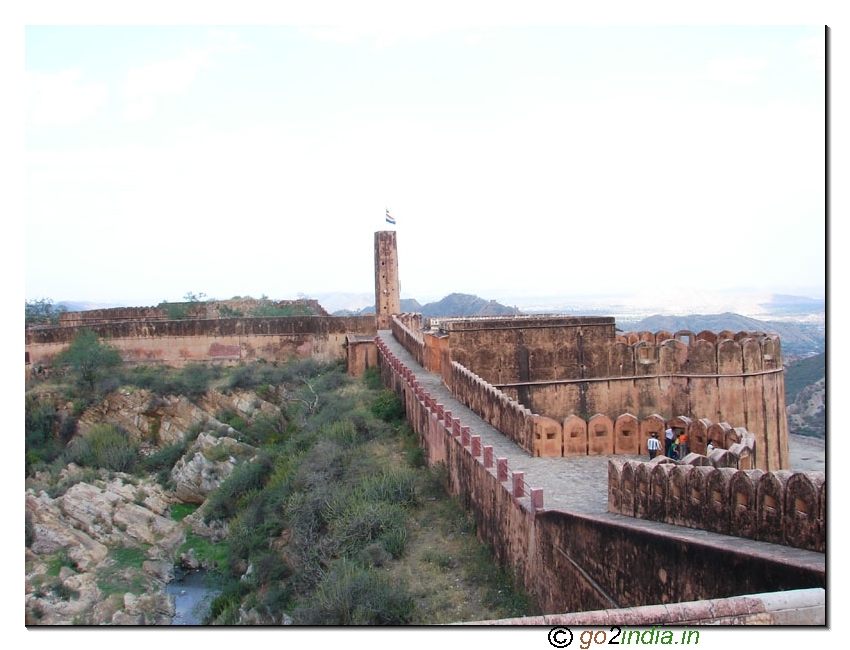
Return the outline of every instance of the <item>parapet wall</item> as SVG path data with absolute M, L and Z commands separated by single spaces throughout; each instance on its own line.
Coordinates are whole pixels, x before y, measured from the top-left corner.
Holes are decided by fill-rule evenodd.
M 375 320 L 372 316 L 352 317 L 306 316 L 302 317 L 214 319 L 192 320 L 112 322 L 107 324 L 94 324 L 87 327 L 120 352 L 123 362 L 133 364 L 161 364 L 179 367 L 192 362 L 213 362 L 230 363 L 258 359 L 284 361 L 294 358 L 312 357 L 324 362 L 346 358 L 346 338 L 348 334 L 376 335 Z M 72 326 L 26 331 L 26 360 L 33 366 L 49 366 L 55 356 L 67 347 L 81 328 Z
M 423 337 L 420 331 L 421 323 L 421 315 L 417 314 L 403 314 L 399 315 L 393 315 L 390 320 L 390 324 L 393 335 L 421 366 L 426 366 L 425 359 L 425 346 Z
M 753 467 L 756 454 L 756 438 L 752 433 L 741 427 L 734 428 L 726 423 L 713 423 L 706 419 L 692 420 L 684 415 L 668 420 L 655 413 L 642 421 L 630 413 L 622 414 L 614 420 L 603 414 L 597 414 L 586 420 L 572 414 L 561 422 L 534 413 L 456 362 L 452 362 L 447 387 L 456 398 L 485 421 L 534 456 L 551 457 L 586 455 L 637 455 L 646 452 L 646 441 L 654 432 L 662 441 L 668 425 L 678 433 L 686 432 L 689 442 L 689 449 L 698 454 L 706 454 L 708 441 L 713 441 L 716 448 L 710 461 L 721 466 L 748 469 Z
M 498 564 L 509 567 L 529 592 L 534 594 L 544 612 L 573 612 L 636 607 L 653 603 L 676 603 L 730 597 L 748 593 L 781 591 L 826 586 L 823 569 L 789 563 L 786 559 L 742 554 L 732 546 L 704 543 L 613 521 L 544 509 L 544 491 L 526 486 L 521 473 L 510 471 L 503 459 L 494 459 L 492 447 L 482 447 L 479 437 L 470 435 L 469 427 L 426 392 L 412 371 L 393 354 L 379 337 L 377 343 L 382 380 L 402 398 L 407 418 L 420 437 L 430 464 L 442 463 L 446 466 L 449 491 L 457 495 L 475 520 L 478 537 L 492 548 Z
M 60 313 L 59 320 L 59 327 L 79 327 L 111 323 L 141 321 L 169 321 L 168 307 L 177 308 L 185 312 L 185 318 L 200 319 L 209 319 L 241 317 L 250 317 L 254 311 L 263 306 L 281 309 L 289 309 L 301 314 L 329 315 L 319 302 L 313 299 L 308 299 L 273 301 L 263 299 L 238 298 L 229 300 L 210 300 L 190 302 L 168 303 L 166 307 L 155 306 L 141 307 L 122 307 Z
M 624 515 L 821 552 L 825 552 L 826 510 L 826 486 L 824 473 L 794 473 L 787 471 L 767 472 L 706 465 L 694 458 L 694 463 L 674 463 L 664 458 L 658 458 L 648 463 L 616 460 L 608 461 L 608 511 Z
M 459 400 L 534 455 L 550 456 L 602 453 L 641 454 L 650 431 L 643 422 L 659 418 L 665 422 L 681 418 L 697 424 L 692 449 L 704 453 L 707 442 L 699 423 L 752 432 L 752 466 L 767 470 L 787 469 L 790 464 L 784 381 L 779 336 L 756 332 L 643 332 L 616 334 L 612 318 L 511 317 L 503 318 L 444 319 L 438 367 L 447 386 Z M 436 369 L 429 337 L 394 319 L 394 335 L 425 368 Z

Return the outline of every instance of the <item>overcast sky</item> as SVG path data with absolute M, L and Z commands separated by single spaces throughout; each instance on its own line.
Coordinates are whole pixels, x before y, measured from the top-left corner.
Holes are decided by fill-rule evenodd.
M 579 26 L 440 26 L 391 27 L 223 26 L 217 27 L 27 26 L 25 30 L 25 297 L 145 305 L 181 299 L 188 291 L 223 300 L 237 295 L 280 299 L 331 292 L 373 292 L 373 237 L 376 230 L 397 230 L 402 296 L 429 300 L 457 291 L 497 299 L 520 295 L 625 294 L 663 283 L 711 291 L 742 288 L 822 295 L 826 276 L 825 189 L 825 66 L 823 25 L 757 27 Z M 386 224 L 386 209 L 397 225 Z

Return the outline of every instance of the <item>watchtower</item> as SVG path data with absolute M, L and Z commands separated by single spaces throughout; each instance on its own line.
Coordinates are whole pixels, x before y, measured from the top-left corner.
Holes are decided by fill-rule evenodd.
M 400 313 L 400 299 L 396 231 L 377 231 L 375 235 L 375 301 L 377 330 L 390 329 L 391 315 Z

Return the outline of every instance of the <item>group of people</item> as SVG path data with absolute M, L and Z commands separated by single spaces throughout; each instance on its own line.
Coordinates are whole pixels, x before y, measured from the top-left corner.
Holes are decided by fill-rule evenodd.
M 671 427 L 668 427 L 665 432 L 665 445 L 664 452 L 667 457 L 677 460 L 682 459 L 688 454 L 688 444 L 687 435 L 684 431 L 677 435 Z M 653 432 L 647 443 L 647 448 L 649 455 L 649 459 L 653 460 L 661 450 L 661 443 L 656 432 Z M 706 453 L 710 454 L 715 448 L 714 442 L 709 440 Z
M 664 452 L 667 457 L 678 460 L 684 458 L 687 454 L 687 434 L 683 432 L 677 435 L 671 427 L 668 427 L 665 432 L 665 445 Z M 654 459 L 661 450 L 661 443 L 658 439 L 658 434 L 653 432 L 651 438 L 646 442 L 650 460 Z

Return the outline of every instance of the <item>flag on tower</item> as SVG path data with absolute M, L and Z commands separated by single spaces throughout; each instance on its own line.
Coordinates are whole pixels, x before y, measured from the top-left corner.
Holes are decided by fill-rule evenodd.
M 396 220 L 391 216 L 387 207 L 386 212 L 386 222 L 390 223 L 390 224 L 394 225 L 396 224 Z

